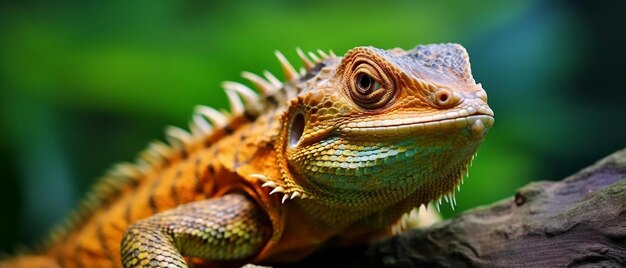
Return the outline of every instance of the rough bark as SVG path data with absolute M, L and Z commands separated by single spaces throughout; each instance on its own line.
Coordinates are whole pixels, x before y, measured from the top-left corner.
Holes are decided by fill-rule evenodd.
M 368 246 L 339 250 L 328 250 L 315 254 L 294 266 L 299 267 L 489 267 L 626 267 L 626 149 L 622 149 L 573 175 L 557 182 L 534 182 L 518 190 L 515 196 L 491 205 L 470 210 L 452 219 L 441 222 L 425 229 L 412 230 L 399 236 L 376 242 Z

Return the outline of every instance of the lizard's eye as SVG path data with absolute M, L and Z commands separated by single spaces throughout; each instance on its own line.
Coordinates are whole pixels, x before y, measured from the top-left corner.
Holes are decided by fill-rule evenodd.
M 362 94 L 368 94 L 380 88 L 380 83 L 376 81 L 368 75 L 366 74 L 361 74 L 356 78 L 357 90 Z
M 367 109 L 372 109 L 379 108 L 387 104 L 391 100 L 394 95 L 394 86 L 383 70 L 378 67 L 372 62 L 365 61 L 357 64 L 353 71 L 348 85 L 352 99 L 358 105 Z

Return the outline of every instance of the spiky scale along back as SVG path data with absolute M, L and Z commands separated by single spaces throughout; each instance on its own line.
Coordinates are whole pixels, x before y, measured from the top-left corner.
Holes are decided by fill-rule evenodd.
M 161 141 L 154 141 L 148 144 L 147 148 L 139 153 L 134 163 L 124 162 L 115 165 L 94 185 L 81 202 L 76 210 L 70 214 L 63 223 L 55 227 L 43 244 L 43 248 L 50 247 L 74 230 L 80 228 L 90 216 L 114 202 L 121 192 L 142 182 L 152 170 L 162 168 L 177 159 L 186 157 L 196 149 L 213 143 L 232 132 L 236 129 L 236 121 L 242 117 L 252 120 L 269 110 L 274 110 L 281 105 L 285 105 L 281 101 L 288 100 L 294 93 L 287 90 L 281 81 L 266 69 L 263 73 L 265 78 L 250 72 L 242 72 L 242 77 L 249 81 L 259 92 L 261 96 L 247 86 L 239 82 L 225 81 L 221 83 L 230 104 L 230 112 L 221 112 L 213 108 L 201 105 L 197 106 L 189 124 L 189 131 L 173 126 L 167 127 L 165 131 L 167 144 Z M 281 52 L 277 51 L 275 53 L 283 70 L 287 82 L 291 80 L 298 80 L 301 76 Z M 308 71 L 314 71 L 312 62 L 319 64 L 330 56 L 319 50 L 320 58 L 312 52 L 308 52 L 312 61 L 298 48 L 297 53 Z M 299 195 L 295 193 L 294 198 Z

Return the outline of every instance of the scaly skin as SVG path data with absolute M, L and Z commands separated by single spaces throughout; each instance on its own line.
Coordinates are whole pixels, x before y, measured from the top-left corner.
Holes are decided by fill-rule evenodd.
M 191 134 L 175 127 L 167 130 L 170 144 L 152 143 L 135 164 L 118 165 L 96 188 L 70 222 L 54 232 L 52 242 L 41 254 L 20 256 L 2 263 L 3 267 L 42 265 L 48 267 L 185 267 L 190 264 L 211 265 L 236 265 L 248 262 L 284 262 L 300 259 L 331 239 L 338 245 L 352 244 L 389 234 L 393 226 L 406 212 L 444 196 L 454 204 L 454 190 L 493 122 L 493 112 L 488 108 L 486 93 L 472 78 L 468 57 L 464 48 L 457 44 L 423 45 L 408 51 L 399 49 L 383 50 L 370 47 L 357 47 L 338 57 L 320 52 L 321 60 L 310 52 L 311 60 L 298 50 L 307 72 L 301 75 L 277 52 L 287 76 L 283 84 L 266 72 L 267 79 L 248 73 L 242 75 L 259 89 L 261 97 L 240 83 L 224 82 L 232 110 L 229 116 L 201 105 L 190 126 Z

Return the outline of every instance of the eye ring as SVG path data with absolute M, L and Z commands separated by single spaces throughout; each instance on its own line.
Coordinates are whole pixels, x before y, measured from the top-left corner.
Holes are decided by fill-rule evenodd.
M 362 108 L 369 109 L 376 109 L 384 106 L 392 99 L 395 94 L 395 86 L 383 69 L 379 67 L 376 63 L 368 59 L 356 59 L 352 72 L 347 81 L 348 90 L 353 101 Z

